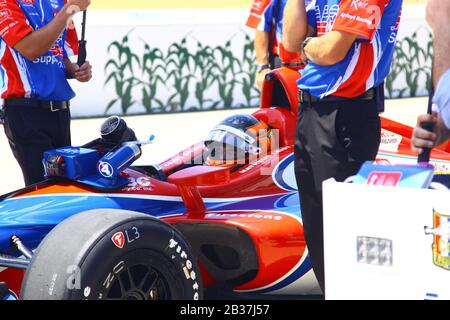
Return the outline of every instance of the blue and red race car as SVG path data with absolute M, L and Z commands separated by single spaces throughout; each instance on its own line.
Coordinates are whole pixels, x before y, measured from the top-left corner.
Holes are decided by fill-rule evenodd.
M 119 144 L 100 138 L 80 148 L 70 147 L 46 152 L 44 159 L 48 179 L 41 183 L 0 197 L 0 299 L 117 299 L 201 299 L 206 288 L 218 286 L 240 293 L 280 295 L 304 295 L 319 294 L 320 290 L 309 262 L 307 246 L 304 239 L 298 193 L 294 175 L 293 149 L 298 100 L 295 82 L 299 75 L 296 71 L 283 68 L 274 71 L 266 78 L 260 108 L 252 115 L 277 132 L 277 146 L 261 157 L 237 167 L 207 165 L 199 160 L 206 149 L 203 141 L 188 148 L 161 164 L 150 166 L 132 166 L 141 151 L 141 145 L 119 117 L 109 118 L 106 128 L 123 126 Z M 382 118 L 382 143 L 377 161 L 381 163 L 407 163 L 417 161 L 410 151 L 411 128 Z M 437 178 L 445 178 L 450 172 L 450 144 L 433 151 L 431 163 L 435 165 Z

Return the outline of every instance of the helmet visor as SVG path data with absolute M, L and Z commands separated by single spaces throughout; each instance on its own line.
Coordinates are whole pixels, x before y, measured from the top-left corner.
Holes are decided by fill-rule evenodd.
M 242 150 L 254 154 L 258 153 L 257 148 L 253 145 L 256 141 L 254 138 L 239 130 L 232 128 L 227 127 L 222 129 L 220 125 L 210 132 L 206 140 L 205 141 L 205 145 L 208 147 L 212 142 L 216 145 L 227 145 L 227 149 L 235 149 Z
M 242 149 L 240 149 L 228 144 L 224 144 L 216 142 L 212 142 L 207 145 L 207 153 L 208 151 L 207 159 L 212 160 L 216 163 L 224 164 L 228 163 L 241 164 L 245 164 L 247 158 L 248 152 Z

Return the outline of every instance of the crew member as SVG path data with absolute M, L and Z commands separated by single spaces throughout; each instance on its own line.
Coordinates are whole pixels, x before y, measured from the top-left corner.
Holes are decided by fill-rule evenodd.
M 256 58 L 256 71 L 255 82 L 258 88 L 262 89 L 262 85 L 265 76 L 270 70 L 281 67 L 281 61 L 279 57 L 279 44 L 281 43 L 283 23 L 283 16 L 284 10 L 287 0 L 254 0 L 246 25 L 251 28 L 255 29 L 254 47 Z
M 68 57 L 77 53 L 78 47 L 76 32 L 73 26 L 69 27 L 73 14 L 88 7 L 91 0 L 1 0 L 0 5 L 1 16 L 0 25 L 0 62 L 1 68 L 0 77 L 1 97 L 4 101 L 5 124 L 4 129 L 12 151 L 22 170 L 26 186 L 43 180 L 44 172 L 42 164 L 43 152 L 55 148 L 71 145 L 69 102 L 75 95 L 66 79 L 74 78 L 81 82 L 88 82 L 92 76 L 91 67 L 88 61 L 80 66 L 71 62 Z
M 433 100 L 436 108 L 432 115 L 425 114 L 418 117 L 416 128 L 414 130 L 412 140 L 412 150 L 419 154 L 423 152 L 423 148 L 432 148 L 445 142 L 450 139 L 450 43 L 450 34 L 447 29 L 448 27 L 448 19 L 450 16 L 450 2 L 447 0 L 429 0 L 427 4 L 427 21 L 433 31 L 434 43 L 433 83 L 436 90 Z M 433 123 L 433 133 L 422 128 L 422 125 L 427 122 Z
M 300 71 L 301 77 L 298 81 L 300 102 L 295 145 L 295 169 L 297 182 L 299 189 L 304 230 L 313 269 L 322 289 L 325 290 L 323 236 L 322 181 L 332 177 L 339 181 L 357 173 L 363 162 L 375 159 L 379 147 L 381 126 L 378 113 L 383 100 L 380 94 L 382 83 L 389 71 L 394 50 L 400 16 L 402 1 L 392 0 L 317 0 L 306 13 L 304 0 L 288 0 L 285 11 L 283 37 L 283 44 L 286 49 L 293 52 L 299 47 L 306 67 Z

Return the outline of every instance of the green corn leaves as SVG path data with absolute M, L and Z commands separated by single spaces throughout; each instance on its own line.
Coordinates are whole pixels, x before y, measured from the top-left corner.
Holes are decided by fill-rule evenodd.
M 431 70 L 433 50 L 432 43 L 432 34 L 427 30 L 423 29 L 419 29 L 409 37 L 406 37 L 396 43 L 395 51 L 390 73 L 386 79 L 385 83 L 386 93 L 387 97 L 392 98 L 415 97 L 419 95 L 419 90 L 429 90 L 431 81 Z M 428 40 L 427 44 L 425 48 L 420 46 L 418 40 L 418 36 L 419 32 L 423 32 L 427 34 Z M 399 85 L 403 82 L 403 86 Z
M 112 42 L 107 49 L 110 58 L 105 65 L 105 85 L 114 88 L 115 94 L 105 109 L 105 113 L 115 106 L 119 106 L 122 113 L 127 114 L 132 106 L 142 106 L 146 113 L 179 112 L 186 111 L 223 109 L 237 107 L 254 107 L 258 105 L 260 93 L 255 86 L 255 56 L 252 37 L 244 32 L 235 35 L 222 45 L 212 46 L 203 44 L 192 35 L 188 34 L 179 41 L 173 43 L 163 50 L 148 43 L 144 40 L 136 41 L 129 41 L 132 30 L 120 40 Z M 404 38 L 396 43 L 394 58 L 390 73 L 385 81 L 387 98 L 415 97 L 430 85 L 431 78 L 432 42 L 431 33 L 427 32 L 427 46 L 418 45 L 419 32 L 425 31 L 419 29 L 409 37 Z M 233 40 L 241 40 L 244 44 L 241 51 L 233 47 Z M 143 52 L 141 57 L 135 54 L 137 48 L 132 48 L 131 43 L 141 45 Z M 235 102 L 238 95 L 243 102 Z M 245 38 L 234 39 L 240 36 Z
M 109 59 L 105 64 L 106 85 L 114 86 L 116 96 L 108 103 L 105 113 L 115 105 L 119 105 L 123 114 L 126 114 L 133 105 L 142 105 L 147 113 L 175 112 L 186 111 L 219 109 L 236 107 L 235 98 L 239 93 L 245 97 L 245 103 L 238 107 L 257 107 L 260 92 L 254 87 L 255 73 L 253 42 L 249 35 L 243 33 L 245 42 L 242 57 L 236 57 L 233 52 L 231 39 L 224 44 L 214 47 L 203 44 L 192 36 L 188 35 L 168 47 L 166 51 L 153 47 L 141 39 L 144 50 L 142 57 L 138 57 L 131 48 L 129 38 L 132 30 L 120 41 L 115 41 L 109 45 L 108 50 Z

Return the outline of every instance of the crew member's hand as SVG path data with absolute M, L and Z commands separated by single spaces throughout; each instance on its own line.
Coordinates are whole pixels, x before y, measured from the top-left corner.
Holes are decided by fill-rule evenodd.
M 76 79 L 81 82 L 88 82 L 92 77 L 92 67 L 88 61 L 86 61 L 82 66 L 78 68 L 74 74 L 75 78 Z M 76 63 L 75 65 L 78 67 L 78 66 Z
M 260 90 L 262 90 L 262 86 L 266 75 L 267 74 L 272 70 L 269 69 L 265 69 L 261 71 L 256 73 L 255 82 L 257 86 Z
M 86 10 L 89 6 L 91 2 L 91 0 L 68 0 L 68 5 L 71 6 L 76 6 L 81 11 L 82 11 Z
M 92 77 L 92 67 L 88 61 L 87 61 L 80 67 L 75 63 L 73 63 L 68 60 L 66 64 L 67 74 L 72 78 L 76 79 L 81 82 L 88 82 Z
M 438 137 L 438 127 L 437 114 L 433 113 L 432 115 L 426 114 L 418 116 L 416 127 L 414 129 L 412 138 L 411 143 L 411 150 L 417 154 L 421 154 L 425 148 L 432 148 L 437 145 Z M 428 131 L 422 128 L 422 125 L 427 122 L 433 123 L 433 132 Z

